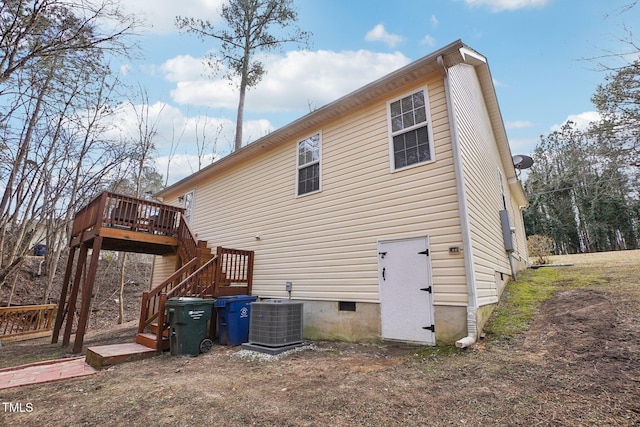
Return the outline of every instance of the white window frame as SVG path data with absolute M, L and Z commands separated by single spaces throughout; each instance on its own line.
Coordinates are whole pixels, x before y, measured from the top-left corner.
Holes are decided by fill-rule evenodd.
M 296 148 L 296 184 L 295 191 L 296 197 L 303 197 L 309 195 L 318 193 L 322 191 L 322 131 L 317 131 L 297 141 L 295 148 Z M 317 190 L 306 192 L 301 194 L 299 191 L 299 176 L 302 169 L 315 165 L 316 163 L 318 166 L 319 182 Z M 309 139 L 318 136 L 318 159 L 300 164 L 300 154 L 299 156 L 300 145 Z
M 386 111 L 388 123 L 388 139 L 389 151 L 390 173 L 397 172 L 435 162 L 435 150 L 433 134 L 433 127 L 432 123 L 429 99 L 428 88 L 424 86 L 405 93 L 395 98 L 388 101 L 386 105 Z M 417 162 L 397 168 L 395 166 L 395 156 L 393 138 L 396 136 L 401 135 L 420 128 L 427 126 L 427 134 L 429 145 L 429 149 L 430 159 Z M 396 102 L 423 91 L 425 108 L 425 120 L 410 126 L 404 127 L 400 130 L 394 132 L 391 113 L 391 105 Z
M 185 210 L 184 215 L 187 221 L 187 223 L 191 225 L 193 217 L 195 200 L 195 190 L 190 190 L 183 195 L 183 206 Z

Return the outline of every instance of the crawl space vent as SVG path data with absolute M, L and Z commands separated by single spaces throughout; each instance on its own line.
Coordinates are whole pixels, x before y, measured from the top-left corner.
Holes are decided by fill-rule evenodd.
M 286 346 L 303 342 L 303 303 L 287 300 L 276 299 L 254 302 L 251 305 L 251 311 L 249 333 L 249 343 L 254 344 L 273 347 Z

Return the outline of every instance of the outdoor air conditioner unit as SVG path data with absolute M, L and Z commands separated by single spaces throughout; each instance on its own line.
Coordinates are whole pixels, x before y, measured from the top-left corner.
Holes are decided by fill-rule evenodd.
M 249 333 L 249 343 L 265 346 L 273 347 L 286 346 L 301 343 L 303 340 L 303 303 L 289 300 L 275 299 L 273 300 L 267 300 L 251 303 L 251 309 Z

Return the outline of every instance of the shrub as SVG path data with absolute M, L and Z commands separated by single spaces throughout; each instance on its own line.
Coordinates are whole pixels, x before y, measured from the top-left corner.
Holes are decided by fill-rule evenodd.
M 532 235 L 527 238 L 527 243 L 529 255 L 536 258 L 536 264 L 547 264 L 549 261 L 548 257 L 552 255 L 553 247 L 553 240 L 547 236 L 539 235 Z

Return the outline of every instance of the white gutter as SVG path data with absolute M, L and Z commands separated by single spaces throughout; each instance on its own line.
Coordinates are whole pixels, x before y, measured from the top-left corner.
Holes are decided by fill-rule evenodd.
M 475 273 L 473 267 L 473 247 L 472 243 L 464 182 L 464 173 L 456 120 L 453 105 L 454 100 L 452 94 L 448 74 L 448 70 L 444 63 L 442 56 L 438 56 L 437 61 L 441 68 L 442 74 L 444 78 L 445 92 L 447 102 L 448 116 L 450 127 L 458 203 L 460 214 L 461 227 L 463 243 L 463 253 L 465 265 L 467 290 L 468 295 L 467 312 L 467 336 L 455 342 L 456 347 L 462 348 L 470 346 L 476 342 L 478 333 L 477 322 L 477 297 L 475 287 Z

